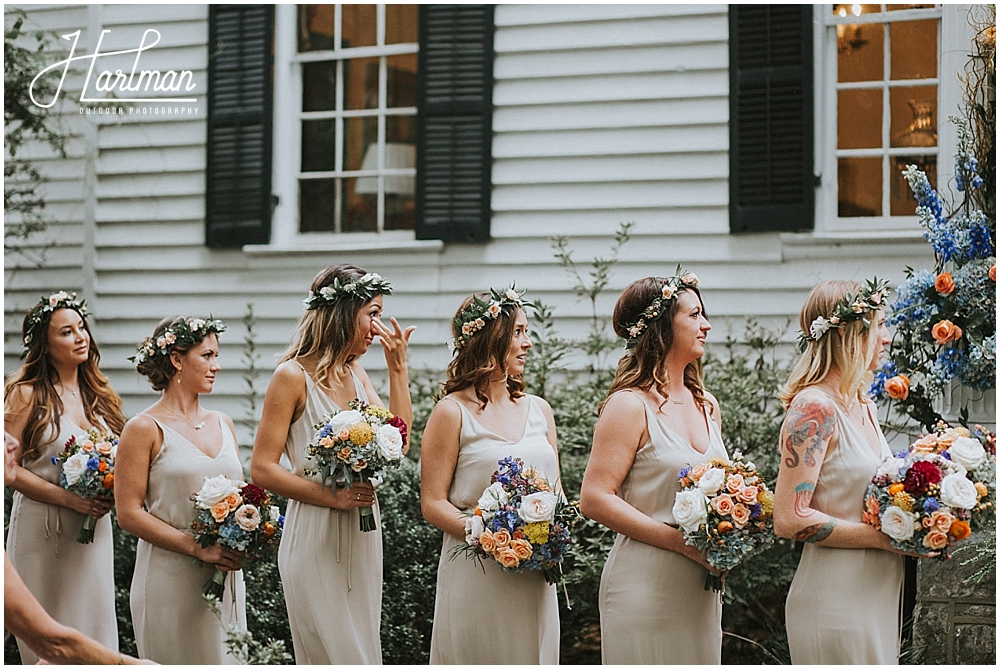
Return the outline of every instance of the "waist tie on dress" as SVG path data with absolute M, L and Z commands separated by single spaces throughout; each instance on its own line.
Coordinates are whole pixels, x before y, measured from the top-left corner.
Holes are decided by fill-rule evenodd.
M 55 507 L 56 519 L 56 550 L 55 552 L 58 557 L 59 554 L 59 541 L 61 537 L 61 515 L 59 507 Z M 45 538 L 47 541 L 50 537 L 49 515 L 52 505 L 48 504 L 45 504 Z
M 342 517 L 345 513 L 349 515 L 349 511 L 345 510 L 337 510 L 337 555 L 336 560 L 339 565 L 341 561 L 342 521 Z M 351 578 L 352 554 L 352 532 L 348 529 L 347 541 L 348 545 L 347 568 L 347 583 L 349 593 L 352 589 Z

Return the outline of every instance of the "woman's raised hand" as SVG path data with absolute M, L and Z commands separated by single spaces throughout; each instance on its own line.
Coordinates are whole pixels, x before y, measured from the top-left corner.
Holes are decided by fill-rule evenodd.
M 381 343 L 389 370 L 404 368 L 406 364 L 406 356 L 409 338 L 417 326 L 409 326 L 404 332 L 395 317 L 391 317 L 390 321 L 393 327 L 392 332 L 378 318 L 373 321 Z

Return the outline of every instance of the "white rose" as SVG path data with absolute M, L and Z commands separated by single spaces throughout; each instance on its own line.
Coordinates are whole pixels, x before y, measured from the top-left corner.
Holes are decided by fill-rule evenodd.
M 113 444 L 110 451 L 110 456 L 113 461 L 115 459 L 117 455 L 118 445 L 117 443 L 113 443 Z
M 907 512 L 896 506 L 889 506 L 883 514 L 881 520 L 881 530 L 891 538 L 898 542 L 903 542 L 908 540 L 913 536 L 916 524 L 916 517 L 913 513 Z
M 259 511 L 254 505 L 245 504 L 237 509 L 235 513 L 236 521 L 240 528 L 246 531 L 253 531 L 258 527 L 261 521 L 261 516 Z
M 277 522 L 280 517 L 280 508 L 277 506 L 270 506 L 269 509 L 268 520 L 272 522 Z
M 466 541 L 471 545 L 475 539 L 477 542 L 479 538 L 482 535 L 485 528 L 484 522 L 482 518 L 478 516 L 471 516 L 466 518 L 465 525 Z
M 89 458 L 87 453 L 80 451 L 67 459 L 63 465 L 62 470 L 66 478 L 68 485 L 74 485 L 87 470 L 87 465 Z
M 376 430 L 375 437 L 379 454 L 389 461 L 399 461 L 403 456 L 403 440 L 399 429 L 391 425 L 383 425 Z
M 951 445 L 947 451 L 950 456 L 952 461 L 964 467 L 968 470 L 974 469 L 980 465 L 986 457 L 986 453 L 984 448 L 978 440 L 966 437 L 958 437 Z
M 516 291 L 512 289 L 506 289 L 505 294 L 506 298 L 511 301 L 518 301 L 520 297 Z
M 366 422 L 365 417 L 359 412 L 355 410 L 347 410 L 339 413 L 330 418 L 327 422 L 331 429 L 331 435 L 335 437 L 339 434 L 341 430 L 348 429 L 353 425 L 362 422 Z
M 902 465 L 902 460 L 893 456 L 890 456 L 883 459 L 878 468 L 876 473 L 876 477 L 884 476 L 895 477 L 899 476 L 899 471 Z
M 672 514 L 675 520 L 684 531 L 691 532 L 696 531 L 700 525 L 706 522 L 708 514 L 707 498 L 701 490 L 696 488 L 678 492 L 675 497 L 675 501 L 672 510 Z
M 721 469 L 712 467 L 708 469 L 702 476 L 698 482 L 697 486 L 706 495 L 718 492 L 726 481 L 726 473 Z
M 486 489 L 478 501 L 477 506 L 484 511 L 496 511 L 501 506 L 505 505 L 509 500 L 509 495 L 503 488 L 501 483 L 495 482 Z
M 522 497 L 521 506 L 518 511 L 519 516 L 525 523 L 542 522 L 549 522 L 553 520 L 556 507 L 559 501 L 559 497 L 554 493 L 546 491 L 540 491 Z
M 979 498 L 974 485 L 965 475 L 956 473 L 947 476 L 940 482 L 940 497 L 943 504 L 956 508 L 971 509 L 975 506 Z
M 200 491 L 196 494 L 195 499 L 198 506 L 204 509 L 211 509 L 213 505 L 224 499 L 229 495 L 233 493 L 239 493 L 239 488 L 236 482 L 229 479 L 224 476 L 220 475 L 212 478 L 206 478 Z

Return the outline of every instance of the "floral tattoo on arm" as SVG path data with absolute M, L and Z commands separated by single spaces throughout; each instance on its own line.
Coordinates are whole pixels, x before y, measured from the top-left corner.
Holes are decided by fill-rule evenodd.
M 785 420 L 783 448 L 788 454 L 782 463 L 789 468 L 799 467 L 800 461 L 800 449 L 805 446 L 803 456 L 807 467 L 816 467 L 816 454 L 828 438 L 832 435 L 836 422 L 833 407 L 816 402 L 811 402 L 801 407 L 791 407 Z

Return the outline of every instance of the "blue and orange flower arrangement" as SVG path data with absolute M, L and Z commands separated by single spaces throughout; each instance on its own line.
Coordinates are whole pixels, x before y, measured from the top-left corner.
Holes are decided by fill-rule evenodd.
M 66 443 L 63 451 L 52 457 L 51 461 L 55 465 L 61 465 L 60 484 L 66 489 L 86 499 L 104 498 L 114 499 L 114 463 L 118 445 L 118 438 L 98 428 L 91 428 L 80 434 L 71 436 Z M 97 520 L 93 516 L 85 515 L 77 540 L 81 544 L 93 543 Z

